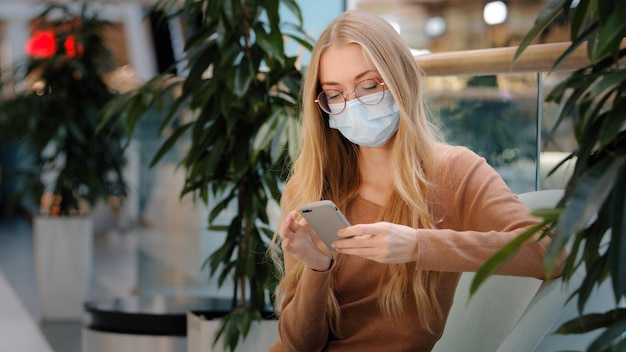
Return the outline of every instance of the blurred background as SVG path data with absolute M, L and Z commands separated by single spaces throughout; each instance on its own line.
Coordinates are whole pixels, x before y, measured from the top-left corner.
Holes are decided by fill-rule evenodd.
M 182 148 L 171 153 L 153 169 L 148 165 L 165 137 L 158 134 L 159 121 L 141 120 L 127 155 L 128 163 L 126 173 L 130 188 L 128 198 L 113 211 L 109 203 L 95 209 L 94 276 L 89 299 L 98 299 L 147 293 L 184 294 L 229 297 L 231 287 L 219 288 L 201 265 L 224 235 L 206 230 L 207 208 L 190 197 L 179 198 L 184 175 L 176 166 L 184 152 Z M 572 127 L 566 121 L 547 144 L 544 139 L 554 122 L 558 106 L 542 102 L 546 93 L 568 73 L 526 73 L 472 76 L 462 75 L 427 76 L 424 87 L 433 119 L 441 120 L 449 143 L 467 146 L 481 155 L 500 173 L 513 191 L 520 193 L 542 188 L 562 188 L 567 177 L 567 168 L 550 177 L 545 176 L 575 145 Z M 335 16 L 347 9 L 359 9 L 380 15 L 396 28 L 416 56 L 428 54 L 515 46 L 533 25 L 538 14 L 548 0 L 517 0 L 497 1 L 475 0 L 299 0 L 307 33 L 315 39 Z M 150 12 L 151 1 L 129 1 L 90 1 L 100 7 L 99 15 L 115 24 L 106 31 L 105 43 L 113 52 L 116 69 L 107 82 L 117 90 L 126 91 L 171 68 L 182 51 L 183 33 L 179 22 L 158 22 L 159 13 Z M 38 321 L 40 315 L 34 283 L 31 225 L 28 220 L 34 211 L 29 203 L 15 204 L 10 201 L 16 185 L 6 175 L 28 160 L 21 153 L 19 146 L 0 139 L 0 269 L 33 320 Z M 24 45 L 32 35 L 32 20 L 42 10 L 42 2 L 0 0 L 0 68 L 7 68 L 25 57 Z M 43 323 L 37 325 L 56 351 L 78 351 L 80 344 L 80 323 Z M 538 37 L 537 44 L 569 41 L 568 29 L 558 21 Z M 288 43 L 288 49 L 302 56 L 301 63 L 305 67 L 309 56 L 294 43 Z M 5 86 L 0 93 L 0 104 L 16 92 Z M 185 75 L 184 67 L 180 64 L 171 73 Z

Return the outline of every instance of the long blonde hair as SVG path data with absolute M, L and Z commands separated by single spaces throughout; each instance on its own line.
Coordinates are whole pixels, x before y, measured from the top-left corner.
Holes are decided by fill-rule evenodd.
M 313 50 L 302 88 L 302 122 L 298 152 L 281 201 L 282 218 L 303 203 L 323 199 L 331 199 L 344 211 L 356 195 L 361 181 L 359 169 L 358 147 L 342 137 L 338 131 L 329 127 L 327 117 L 323 115 L 314 100 L 320 90 L 318 75 L 321 56 L 331 45 L 358 44 L 373 64 L 393 96 L 400 110 L 400 124 L 394 139 L 392 151 L 393 188 L 384 205 L 381 216 L 383 220 L 418 228 L 432 228 L 435 224 L 429 209 L 429 178 L 435 166 L 434 146 L 440 140 L 437 130 L 426 118 L 421 88 L 421 73 L 407 45 L 389 23 L 377 16 L 359 11 L 347 11 L 333 21 L 321 35 Z M 401 311 L 404 304 L 403 294 L 408 289 L 412 290 L 422 326 L 430 331 L 433 320 L 442 319 L 443 314 L 436 296 L 438 273 L 410 269 L 410 264 L 387 265 L 392 279 L 381 283 L 380 307 L 391 317 Z M 303 264 L 299 261 L 295 267 L 283 274 L 277 292 L 276 307 L 279 313 L 282 300 L 295 289 L 303 270 Z M 334 333 L 339 334 L 340 312 L 332 289 L 328 301 L 328 313 Z M 271 250 L 276 258 L 279 248 L 279 236 L 275 235 Z

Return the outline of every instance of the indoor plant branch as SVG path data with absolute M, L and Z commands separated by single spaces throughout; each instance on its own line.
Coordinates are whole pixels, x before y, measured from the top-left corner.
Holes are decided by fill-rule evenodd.
M 626 349 L 626 341 L 623 337 L 626 330 L 626 310 L 623 306 L 626 296 L 626 187 L 624 183 L 626 175 L 626 69 L 623 62 L 626 55 L 626 47 L 623 39 L 626 35 L 626 2 L 619 0 L 604 1 L 581 0 L 576 7 L 572 7 L 572 0 L 551 0 L 538 16 L 535 25 L 524 38 L 517 51 L 516 59 L 532 41 L 560 15 L 570 23 L 572 44 L 554 64 L 555 68 L 580 46 L 586 46 L 590 64 L 579 69 L 552 90 L 545 100 L 562 104 L 562 109 L 553 131 L 565 120 L 571 118 L 574 122 L 577 147 L 567 159 L 576 159 L 574 170 L 568 182 L 563 196 L 556 208 L 535 212 L 548 225 L 543 235 L 554 234 L 546 255 L 545 267 L 548 274 L 563 250 L 569 249 L 569 255 L 564 264 L 563 278 L 566 283 L 580 268 L 585 269 L 583 280 L 570 299 L 577 298 L 579 317 L 563 324 L 556 332 L 562 334 L 579 334 L 603 329 L 587 348 L 587 351 L 620 351 Z M 528 231 L 500 251 L 479 270 L 472 285 L 472 293 L 516 252 L 525 238 L 529 238 L 533 231 Z M 611 280 L 614 297 L 614 308 L 604 313 L 584 314 L 584 309 L 594 288 L 606 281 Z
M 270 224 L 268 210 L 271 202 L 278 202 L 293 148 L 296 142 L 298 97 L 302 75 L 296 57 L 285 52 L 285 40 L 290 39 L 310 50 L 312 41 L 303 32 L 300 11 L 295 0 L 249 0 L 243 1 L 197 0 L 162 0 L 155 7 L 170 20 L 183 20 L 186 32 L 184 57 L 180 59 L 186 63 L 186 73 L 172 80 L 169 75 L 160 75 L 109 105 L 109 119 L 121 118 L 132 130 L 137 122 L 150 108 L 162 106 L 162 126 L 174 130 L 156 153 L 152 166 L 179 142 L 189 143 L 180 165 L 185 171 L 185 182 L 180 195 L 193 194 L 209 207 L 208 229 L 226 233 L 226 238 L 205 262 L 212 276 L 217 276 L 219 286 L 230 279 L 234 283 L 232 305 L 217 335 L 229 349 L 234 349 L 240 336 L 245 336 L 252 322 L 268 315 L 272 303 L 276 278 L 265 254 L 276 224 Z M 279 4 L 296 15 L 299 24 L 282 23 L 279 11 Z M 221 218 L 230 208 L 233 214 L 229 220 Z M 183 115 L 194 117 L 182 120 Z

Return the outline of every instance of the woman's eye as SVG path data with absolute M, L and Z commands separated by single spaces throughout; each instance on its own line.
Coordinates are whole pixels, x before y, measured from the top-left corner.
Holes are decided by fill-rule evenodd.
M 327 92 L 326 95 L 327 100 L 330 102 L 340 100 L 342 96 L 339 92 Z
M 379 84 L 377 81 L 373 81 L 367 81 L 362 83 L 359 88 L 363 90 L 375 90 L 378 88 Z

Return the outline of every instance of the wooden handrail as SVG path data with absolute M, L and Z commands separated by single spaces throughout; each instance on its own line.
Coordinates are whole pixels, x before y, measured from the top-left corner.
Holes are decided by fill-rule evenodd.
M 512 65 L 517 47 L 509 47 L 449 52 L 420 55 L 416 56 L 415 60 L 427 76 L 491 75 L 505 73 L 512 73 L 545 72 L 550 71 L 556 61 L 570 46 L 569 42 L 558 43 L 529 45 L 518 59 L 516 63 Z M 555 71 L 573 71 L 590 63 L 587 56 L 586 46 L 582 45 L 569 56 Z

